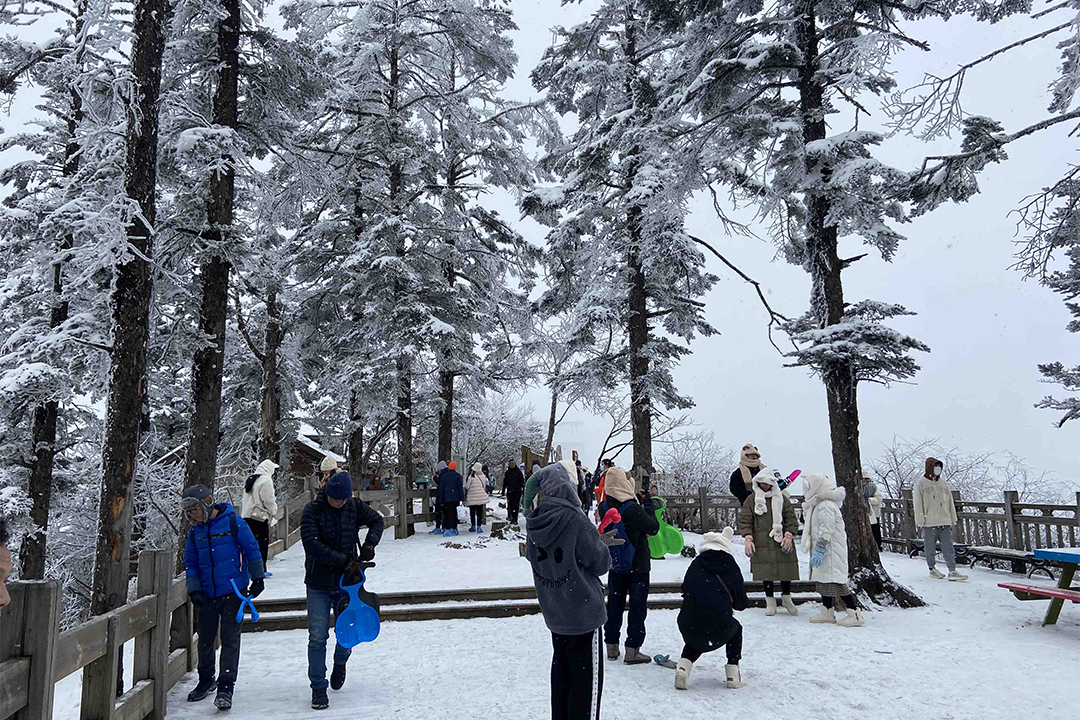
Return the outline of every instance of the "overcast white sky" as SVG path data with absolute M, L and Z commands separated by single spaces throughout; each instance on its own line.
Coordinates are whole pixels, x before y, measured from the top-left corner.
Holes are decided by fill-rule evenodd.
M 903 229 L 908 238 L 891 264 L 872 254 L 845 273 L 845 297 L 850 301 L 867 298 L 900 303 L 920 314 L 894 323 L 895 327 L 931 345 L 932 353 L 918 358 L 923 368 L 913 385 L 860 387 L 861 443 L 864 457 L 876 455 L 895 434 L 911 439 L 938 438 L 941 443 L 971 452 L 1012 450 L 1034 465 L 1080 484 L 1080 421 L 1055 429 L 1058 413 L 1032 408 L 1037 399 L 1061 389 L 1040 383 L 1036 363 L 1057 360 L 1075 364 L 1080 338 L 1065 331 L 1069 316 L 1060 298 L 1009 269 L 1015 247 L 1015 221 L 1007 216 L 1023 196 L 1058 179 L 1066 165 L 1077 162 L 1078 143 L 1065 125 L 1009 146 L 1010 161 L 981 174 L 982 193 L 965 205 L 945 207 Z M 679 389 L 698 403 L 691 415 L 700 426 L 714 431 L 719 442 L 735 447 L 754 441 L 771 467 L 832 473 L 824 388 L 802 370 L 790 369 L 766 340 L 766 317 L 752 289 L 711 258 L 708 268 L 722 279 L 706 298 L 708 318 L 722 335 L 697 341 L 675 375 Z M 1011 131 L 1045 116 L 1046 88 L 1061 60 L 1052 43 L 1044 42 L 1012 52 L 968 76 L 965 110 L 995 117 Z M 748 274 L 764 283 L 773 307 L 791 317 L 805 311 L 810 283 L 803 270 L 773 259 L 775 249 L 765 239 L 725 237 L 706 202 L 695 203 L 688 225 L 695 234 L 710 239 Z M 930 42 L 934 52 L 906 51 L 896 66 L 901 87 L 917 83 L 923 72 L 950 73 L 957 65 L 1022 36 L 1026 25 L 1009 21 L 993 26 L 963 21 L 924 21 L 912 33 Z M 522 99 L 537 97 L 527 76 L 553 38 L 550 27 L 581 22 L 599 1 L 561 6 L 556 0 L 513 0 L 520 68 L 506 95 Z M 567 454 L 576 447 L 591 466 L 607 433 L 602 420 L 574 411 L 557 437 Z M 909 138 L 895 138 L 887 142 L 883 158 L 906 169 L 934 151 L 955 149 L 956 139 L 928 148 Z M 33 113 L 25 97 L 0 124 L 15 133 Z M 493 195 L 489 205 L 511 220 L 520 216 L 511 198 Z M 532 242 L 542 244 L 545 230 L 525 219 L 517 226 Z M 525 396 L 544 420 L 549 402 L 541 390 Z M 847 130 L 851 117 L 833 117 L 833 130 Z M 5 152 L 0 163 L 14 162 L 18 156 Z M 38 30 L 22 30 L 24 36 L 42 37 Z M 848 255 L 863 251 L 851 240 Z M 632 459 L 625 453 L 619 463 L 629 468 Z

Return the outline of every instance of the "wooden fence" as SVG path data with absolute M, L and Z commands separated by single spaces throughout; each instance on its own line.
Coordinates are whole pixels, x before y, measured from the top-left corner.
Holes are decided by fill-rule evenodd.
M 1075 505 L 1064 505 L 1019 503 L 1017 491 L 1004 491 L 1002 502 L 962 500 L 959 491 L 953 492 L 957 515 L 956 541 L 973 545 L 983 545 L 1027 551 L 1043 548 L 1080 546 L 1080 491 Z M 737 518 L 740 507 L 736 498 L 730 495 L 710 496 L 703 486 L 695 495 L 665 495 L 670 521 L 680 528 L 699 533 L 719 530 L 726 526 L 737 528 Z M 916 537 L 913 504 L 911 490 L 905 490 L 901 499 L 884 499 L 881 516 L 881 529 L 885 542 L 897 549 L 906 550 L 906 539 Z M 790 500 L 801 518 L 802 496 L 791 496 Z

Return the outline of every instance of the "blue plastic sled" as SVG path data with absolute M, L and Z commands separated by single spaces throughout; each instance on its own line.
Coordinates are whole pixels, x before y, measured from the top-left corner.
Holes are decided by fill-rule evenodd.
M 339 587 L 348 594 L 349 600 L 347 607 L 336 616 L 335 627 L 336 640 L 342 647 L 351 648 L 361 643 L 374 641 L 380 633 L 380 619 L 377 610 L 378 602 L 377 597 L 363 588 L 366 578 L 362 570 L 360 583 L 347 586 L 343 585 L 344 575 L 339 579 Z M 376 606 L 373 607 L 362 600 L 361 595 Z
M 241 599 L 241 603 L 236 615 L 236 623 L 242 624 L 245 613 L 245 606 L 250 607 L 252 621 L 258 623 L 260 616 L 251 597 L 243 595 L 240 591 L 234 579 L 229 579 L 236 595 Z

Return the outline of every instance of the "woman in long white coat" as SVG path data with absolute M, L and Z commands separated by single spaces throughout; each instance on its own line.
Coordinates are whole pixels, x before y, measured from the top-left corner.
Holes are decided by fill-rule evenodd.
M 848 627 L 855 627 L 864 625 L 864 618 L 848 585 L 848 556 L 846 531 L 841 509 L 846 496 L 846 489 L 839 487 L 826 475 L 810 474 L 803 476 L 804 490 L 804 525 L 802 545 L 803 552 L 810 555 L 810 579 L 817 583 L 817 591 L 822 597 L 822 609 L 819 615 L 810 618 L 811 623 L 833 623 Z M 840 597 L 848 609 L 846 616 L 837 621 L 833 602 Z
M 241 505 L 241 516 L 248 524 L 258 543 L 264 562 L 268 561 L 269 532 L 271 526 L 277 522 L 276 517 L 278 509 L 273 482 L 274 472 L 279 466 L 271 460 L 267 459 L 261 462 L 254 473 L 247 479 Z

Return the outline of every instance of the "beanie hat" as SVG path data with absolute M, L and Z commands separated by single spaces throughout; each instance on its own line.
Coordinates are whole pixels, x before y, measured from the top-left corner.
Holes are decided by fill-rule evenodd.
M 457 465 L 456 461 L 452 461 L 448 463 L 448 469 L 457 471 Z
M 623 502 L 633 499 L 635 495 L 633 482 L 631 481 L 623 470 L 617 467 L 612 467 L 607 470 L 605 477 L 605 493 L 616 501 Z
M 718 550 L 733 555 L 731 542 L 734 532 L 730 526 L 724 528 L 723 532 L 709 532 L 704 535 L 700 548 L 701 552 L 712 550 Z
M 345 500 L 351 497 L 353 489 L 351 479 L 347 472 L 342 471 L 334 474 L 329 480 L 325 488 L 326 495 L 331 498 L 338 500 Z
M 330 456 L 325 456 L 322 461 L 319 469 L 323 472 L 329 472 L 338 469 L 338 465 L 336 460 Z

